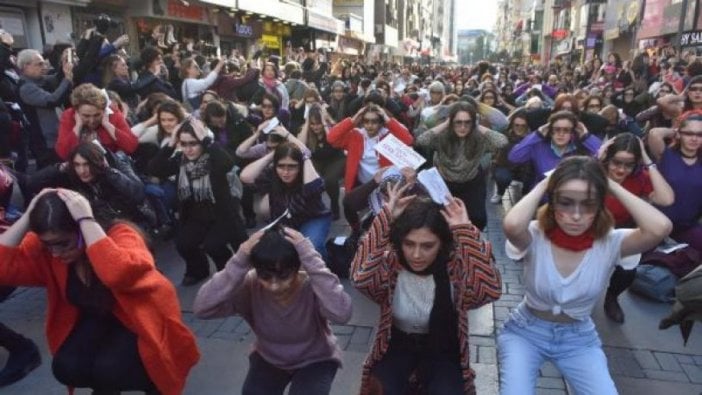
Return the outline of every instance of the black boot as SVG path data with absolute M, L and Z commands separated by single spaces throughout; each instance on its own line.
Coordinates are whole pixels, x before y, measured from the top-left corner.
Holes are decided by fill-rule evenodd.
M 35 343 L 8 328 L 4 325 L 0 323 L 0 345 L 6 348 L 9 352 L 9 356 L 6 365 L 0 373 L 0 387 L 9 385 L 20 380 L 41 364 L 41 357 Z
M 608 292 L 606 295 L 604 305 L 604 310 L 607 317 L 614 321 L 618 323 L 624 323 L 624 314 L 622 309 L 618 302 L 618 296 Z

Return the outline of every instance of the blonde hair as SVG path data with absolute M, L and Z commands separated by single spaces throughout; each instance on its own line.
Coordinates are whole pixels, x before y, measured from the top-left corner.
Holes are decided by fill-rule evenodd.
M 107 105 L 107 98 L 104 92 L 91 83 L 84 83 L 74 89 L 71 95 L 71 103 L 74 109 L 78 110 L 79 107 L 83 105 L 90 105 L 101 109 L 105 109 Z
M 192 64 L 197 64 L 194 58 L 190 57 L 181 62 L 181 66 L 179 71 L 179 75 L 182 80 L 188 78 L 188 70 L 194 65 Z

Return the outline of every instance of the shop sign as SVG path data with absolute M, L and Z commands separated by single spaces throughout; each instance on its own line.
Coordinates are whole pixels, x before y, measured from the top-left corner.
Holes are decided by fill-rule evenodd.
M 205 8 L 200 6 L 194 5 L 184 5 L 184 3 L 178 0 L 168 0 L 167 5 L 167 16 L 183 19 L 202 21 L 206 19 L 206 12 Z
M 682 1 L 673 2 L 664 9 L 663 16 L 663 25 L 661 28 L 661 35 L 669 34 L 673 34 L 678 32 L 682 6 Z M 688 1 L 688 7 L 686 11 L 683 15 L 685 15 L 685 20 L 683 30 L 686 31 L 694 30 L 693 22 L 694 23 L 696 1 Z
M 685 32 L 681 35 L 681 39 L 680 46 L 695 46 L 702 45 L 702 30 L 693 31 Z
M 619 37 L 620 31 L 618 27 L 610 29 L 604 31 L 604 39 L 607 40 L 613 40 Z
M 330 16 L 319 14 L 309 9 L 308 10 L 308 26 L 316 29 L 337 34 L 338 32 L 338 27 L 337 20 Z
M 665 7 L 669 2 L 671 0 L 646 0 L 644 12 L 639 30 L 638 37 L 639 41 L 640 39 L 655 37 L 661 35 L 661 30 L 663 22 L 663 14 Z
M 551 35 L 552 36 L 554 40 L 561 40 L 565 38 L 569 33 L 569 31 L 565 29 L 556 29 L 555 31 L 554 29 Z
M 260 40 L 261 44 L 267 47 L 268 48 L 279 49 L 281 45 L 280 44 L 280 37 L 266 34 L 263 34 Z
M 557 42 L 556 42 L 554 46 L 554 51 L 553 51 L 556 55 L 560 55 L 564 54 L 569 53 L 572 51 L 572 47 L 573 41 L 571 37 L 568 38 Z

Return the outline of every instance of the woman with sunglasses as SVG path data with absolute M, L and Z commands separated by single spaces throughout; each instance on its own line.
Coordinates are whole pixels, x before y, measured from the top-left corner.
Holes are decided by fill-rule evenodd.
M 332 222 L 332 217 L 329 209 L 323 200 L 323 194 L 325 190 L 325 183 L 316 170 L 311 160 L 310 152 L 303 143 L 288 132 L 280 127 L 275 133 L 284 134 L 287 141 L 279 145 L 275 149 L 246 167 L 241 173 L 241 181 L 246 184 L 255 184 L 257 192 L 268 197 L 268 201 L 271 220 L 279 218 L 282 224 L 297 229 L 310 239 L 312 243 L 322 256 L 326 258 L 325 242 Z
M 646 200 L 660 207 L 670 206 L 675 200 L 674 192 L 659 171 L 657 167 L 648 155 L 641 140 L 631 133 L 622 133 L 604 143 L 600 149 L 598 157 L 604 167 L 609 179 L 619 184 L 625 189 L 638 197 Z M 624 313 L 617 300 L 619 295 L 631 285 L 634 280 L 636 272 L 636 268 L 629 270 L 617 266 L 611 276 L 604 303 L 604 310 L 608 318 L 619 323 L 624 322 Z M 605 205 L 614 218 L 614 228 L 629 228 L 635 225 L 632 216 L 622 204 L 613 195 L 608 194 L 605 199 Z
M 478 125 L 478 118 L 476 108 L 469 103 L 459 102 L 450 106 L 448 120 L 420 135 L 417 140 L 417 146 L 428 148 L 433 151 L 433 163 L 446 183 L 453 196 L 460 198 L 468 209 L 471 220 L 479 229 L 483 229 L 487 223 L 487 217 L 485 205 L 486 193 L 486 174 L 479 163 L 486 152 L 496 153 L 498 149 L 508 144 L 507 138 L 502 134 Z
M 686 243 L 698 251 L 702 252 L 702 226 L 699 222 L 702 204 L 702 110 L 694 110 L 682 114 L 675 122 L 679 125 L 676 129 L 668 128 L 655 128 L 650 131 L 648 142 L 651 151 L 656 161 L 657 166 L 663 176 L 673 189 L 676 199 L 672 205 L 660 208 L 674 224 L 673 231 L 670 236 L 678 242 Z M 674 142 L 671 147 L 666 142 L 671 138 Z
M 587 129 L 571 111 L 560 111 L 551 115 L 547 124 L 526 136 L 523 140 L 512 148 L 508 155 L 508 160 L 516 164 L 531 163 L 534 169 L 537 182 L 544 178 L 546 172 L 554 169 L 564 157 L 576 155 L 596 155 L 601 145 L 601 139 L 589 133 Z
M 326 192 L 329 195 L 333 220 L 338 220 L 340 217 L 339 209 L 340 181 L 343 177 L 346 164 L 346 156 L 342 150 L 332 147 L 327 140 L 327 135 L 334 121 L 324 108 L 316 104 L 310 107 L 307 118 L 298 137 L 307 147 L 310 150 L 312 162 L 315 168 L 318 169 L 324 181 Z
M 380 316 L 374 342 L 363 368 L 361 394 L 411 394 L 410 377 L 414 375 L 425 393 L 446 395 L 475 394 L 475 373 L 470 367 L 470 353 L 468 331 L 468 311 L 498 299 L 501 294 L 501 278 L 492 258 L 490 243 L 481 239 L 479 229 L 473 225 L 463 202 L 459 198 L 448 197 L 448 204 L 442 207 L 429 200 L 405 194 L 413 183 L 396 183 L 387 189 L 388 198 L 373 222 L 351 264 L 351 275 L 353 286 L 380 306 Z
M 550 176 L 543 180 L 505 215 L 503 222 L 507 256 L 524 267 L 525 298 L 513 311 L 497 338 L 501 395 L 534 394 L 539 369 L 546 360 L 553 363 L 576 394 L 617 394 L 591 314 L 615 267 L 633 269 L 639 262 L 639 254 L 654 247 L 670 233 L 672 225 L 666 216 L 607 176 L 600 163 L 591 157 L 578 156 L 564 159 Z M 614 196 L 630 214 L 638 227 L 632 229 L 613 229 L 613 221 L 604 203 L 607 193 Z M 549 203 L 538 208 L 544 197 Z
M 522 191 L 524 194 L 528 192 L 528 188 L 532 185 L 533 171 L 530 164 L 515 164 L 510 162 L 507 157 L 512 148 L 524 139 L 529 132 L 528 120 L 525 110 L 518 110 L 510 116 L 510 123 L 506 132 L 508 143 L 506 146 L 500 148 L 493 161 L 493 176 L 495 180 L 495 192 L 489 201 L 494 204 L 501 203 L 504 193 L 513 181 L 521 182 L 523 186 Z
M 77 192 L 64 189 L 53 190 L 45 189 L 31 201 L 25 214 L 0 237 L 0 284 L 45 287 L 48 300 L 46 334 L 50 351 L 53 356 L 52 371 L 57 380 L 68 387 L 93 389 L 93 393 L 118 393 L 122 391 L 144 391 L 150 394 L 182 394 L 189 370 L 198 362 L 199 354 L 194 336 L 181 320 L 181 310 L 175 290 L 169 280 L 156 269 L 153 258 L 140 232 L 132 225 L 120 221 L 98 222 L 95 218 L 89 202 Z
M 245 228 L 239 212 L 239 202 L 231 196 L 229 184 L 226 175 L 234 165 L 234 160 L 220 145 L 212 143 L 212 139 L 201 121 L 190 118 L 187 119 L 178 127 L 172 140 L 158 151 L 155 157 L 149 162 L 148 173 L 163 179 L 175 176 L 176 193 L 180 224 L 175 241 L 178 252 L 185 261 L 186 269 L 182 282 L 186 286 L 193 285 L 209 276 L 210 272 L 207 256 L 211 257 L 218 270 L 222 269 L 231 255 L 229 245 L 236 249 L 240 243 L 246 239 Z
M 371 103 L 362 108 L 352 117 L 348 117 L 331 128 L 327 136 L 327 140 L 333 147 L 347 151 L 347 156 L 344 180 L 345 191 L 352 191 L 355 187 L 369 182 L 380 168 L 391 164 L 386 158 L 378 154 L 374 147 L 383 139 L 391 134 L 405 144 L 411 146 L 414 140 L 412 135 L 407 128 L 394 118 L 390 117 L 382 108 Z M 360 234 L 360 220 L 357 212 L 344 204 L 344 215 L 354 233 Z
M 337 276 L 330 271 L 308 238 L 290 227 L 275 227 L 267 231 L 259 230 L 243 243 L 221 271 L 201 287 L 193 304 L 193 311 L 198 318 L 207 319 L 239 315 L 247 321 L 256 337 L 249 359 L 249 369 L 241 391 L 242 395 L 282 395 L 289 384 L 291 394 L 329 395 L 334 377 L 341 364 L 341 351 L 329 324 L 347 324 L 352 314 L 351 297 L 346 293 Z

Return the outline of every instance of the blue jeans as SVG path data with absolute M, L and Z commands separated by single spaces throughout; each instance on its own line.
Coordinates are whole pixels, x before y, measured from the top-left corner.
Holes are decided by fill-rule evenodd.
M 325 245 L 326 241 L 332 221 L 331 213 L 322 216 L 310 219 L 299 227 L 298 231 L 308 238 L 309 238 L 315 248 L 320 254 L 326 263 L 328 256 Z
M 334 378 L 339 366 L 336 361 L 323 361 L 314 363 L 295 370 L 287 370 L 281 369 L 265 361 L 256 351 L 249 356 L 250 367 L 242 388 L 242 395 L 282 395 L 289 382 L 290 384 L 289 395 L 328 395 Z
M 618 394 L 608 369 L 607 360 L 593 322 L 589 317 L 586 321 L 571 323 L 556 323 L 540 319 L 531 313 L 523 302 L 511 314 L 498 336 L 498 352 L 500 371 L 501 395 L 515 395 L 534 394 L 539 370 L 545 361 L 550 361 L 557 367 L 576 394 L 594 394 L 601 395 Z

